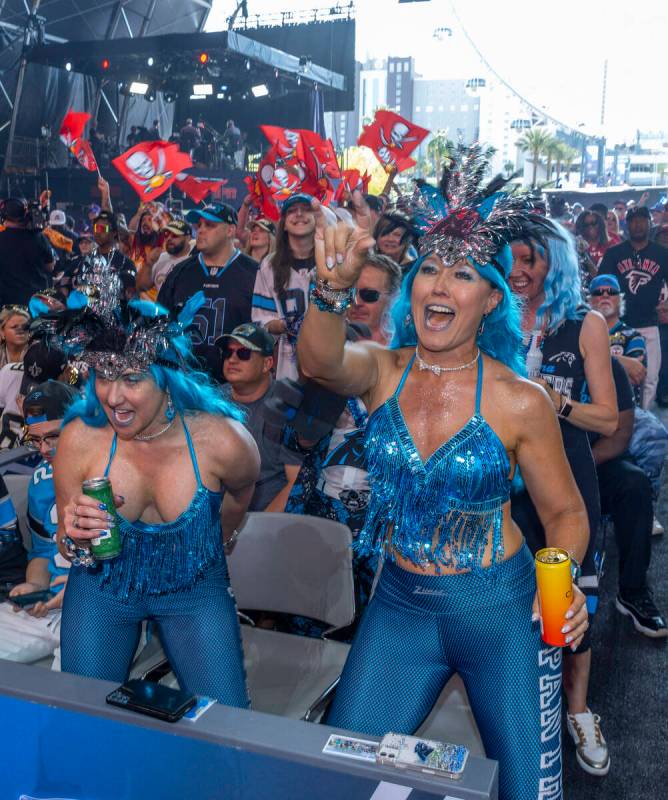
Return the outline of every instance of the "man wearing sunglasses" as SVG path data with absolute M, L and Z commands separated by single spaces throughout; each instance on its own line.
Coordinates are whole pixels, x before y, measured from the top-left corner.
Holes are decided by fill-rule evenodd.
M 254 323 L 247 323 L 236 327 L 230 334 L 223 335 L 216 343 L 221 351 L 224 378 L 228 382 L 223 391 L 226 395 L 241 406 L 247 413 L 246 426 L 258 446 L 261 460 L 260 474 L 248 511 L 283 511 L 293 485 L 298 475 L 303 458 L 283 445 L 283 428 L 265 418 L 265 402 L 273 396 L 275 385 L 272 376 L 274 357 L 275 338 L 263 327 Z
M 32 543 L 24 580 L 10 591 L 7 602 L 0 604 L 0 658 L 27 663 L 47 657 L 59 648 L 60 613 L 70 564 L 59 554 L 56 543 L 57 516 L 52 461 L 55 454 L 65 411 L 77 398 L 76 390 L 62 383 L 48 380 L 34 388 L 23 401 L 26 425 L 22 443 L 41 454 L 42 459 L 35 470 L 28 488 L 28 520 Z M 11 600 L 34 592 L 45 592 L 45 599 L 38 599 L 23 608 Z M 53 668 L 60 669 L 59 657 L 56 653 Z
M 640 402 L 640 389 L 646 376 L 646 351 L 644 338 L 636 329 L 623 322 L 624 310 L 624 299 L 618 279 L 613 275 L 598 275 L 592 281 L 589 288 L 589 300 L 592 308 L 602 314 L 608 324 L 611 355 L 617 358 L 624 368 L 630 381 L 636 389 L 636 399 Z
M 634 206 L 627 211 L 626 217 L 629 239 L 608 249 L 603 257 L 599 269 L 599 275 L 609 274 L 614 275 L 623 289 L 626 308 L 624 317 L 627 324 L 638 330 L 645 340 L 647 356 L 647 375 L 643 386 L 642 407 L 648 409 L 656 392 L 661 362 L 661 349 L 659 336 L 657 307 L 663 290 L 668 283 L 668 250 L 650 239 L 651 216 L 646 206 Z

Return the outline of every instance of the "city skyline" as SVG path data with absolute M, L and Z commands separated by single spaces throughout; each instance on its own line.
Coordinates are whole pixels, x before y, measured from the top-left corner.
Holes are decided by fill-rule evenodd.
M 465 79 L 484 76 L 488 73 L 464 33 L 463 29 L 496 73 L 528 101 L 565 124 L 594 134 L 603 133 L 610 144 L 634 142 L 636 131 L 668 131 L 668 112 L 656 100 L 658 93 L 653 78 L 661 68 L 668 21 L 668 8 L 657 0 L 648 0 L 638 8 L 617 7 L 609 14 L 609 4 L 598 3 L 587 5 L 572 0 L 564 0 L 554 8 L 526 0 L 510 0 L 501 7 L 490 0 L 468 0 L 467 4 L 448 0 L 400 4 L 394 0 L 358 0 L 356 7 L 357 33 L 356 58 L 363 62 L 370 58 L 414 56 L 417 74 L 430 79 Z M 232 0 L 216 0 L 206 30 L 218 30 L 226 26 L 226 19 L 237 4 Z M 249 15 L 277 13 L 276 3 L 269 0 L 248 0 Z M 324 8 L 322 0 L 292 0 L 290 10 Z M 600 125 L 604 61 L 608 59 L 605 123 Z M 444 29 L 438 39 L 434 36 L 435 29 Z

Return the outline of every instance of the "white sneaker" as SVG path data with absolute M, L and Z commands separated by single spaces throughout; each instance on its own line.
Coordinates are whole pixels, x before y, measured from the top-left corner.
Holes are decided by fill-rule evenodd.
M 665 531 L 662 525 L 656 517 L 654 517 L 653 520 L 652 535 L 654 536 L 663 535 Z
M 603 776 L 608 773 L 610 766 L 610 759 L 608 749 L 600 728 L 600 717 L 594 714 L 587 708 L 586 712 L 573 715 L 567 712 L 567 729 L 575 744 L 577 761 L 584 771 L 592 775 Z

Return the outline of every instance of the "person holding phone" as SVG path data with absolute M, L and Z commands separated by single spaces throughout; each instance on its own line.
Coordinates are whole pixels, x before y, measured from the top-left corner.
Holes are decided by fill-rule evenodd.
M 510 483 L 518 465 L 544 520 L 550 545 L 568 550 L 577 562 L 584 556 L 588 537 L 587 516 L 563 452 L 557 419 L 544 389 L 521 379 L 519 312 L 506 283 L 513 259 L 507 243 L 515 222 L 530 213 L 519 199 L 496 194 L 486 198 L 481 183 L 485 170 L 479 147 L 458 155 L 446 217 L 429 224 L 420 241 L 420 256 L 406 277 L 393 314 L 397 331 L 389 350 L 371 342 L 346 343 L 343 315 L 352 301 L 352 291 L 373 240 L 361 195 L 355 195 L 357 227 L 331 219 L 328 210 L 317 206 L 316 249 L 317 279 L 299 339 L 300 367 L 307 376 L 340 393 L 362 397 L 370 415 L 365 434 L 371 496 L 365 525 L 356 542 L 356 549 L 385 558 L 378 585 L 358 629 L 326 723 L 371 735 L 415 733 L 455 671 L 463 678 L 488 757 L 500 761 L 500 800 L 535 800 L 540 791 L 561 798 L 560 704 L 561 651 L 541 643 L 534 560 L 510 514 Z M 577 587 L 563 627 L 569 647 L 578 645 L 588 625 L 584 597 Z
M 28 520 L 32 543 L 24 581 L 13 587 L 9 594 L 7 602 L 0 604 L 0 658 L 29 664 L 55 653 L 53 668 L 59 669 L 60 659 L 58 651 L 61 609 L 70 563 L 59 554 L 56 542 L 57 514 L 52 463 L 58 444 L 62 422 L 66 410 L 79 395 L 71 386 L 55 381 L 48 381 L 33 388 L 23 402 L 26 427 L 21 444 L 39 452 L 42 459 L 35 469 L 28 487 Z

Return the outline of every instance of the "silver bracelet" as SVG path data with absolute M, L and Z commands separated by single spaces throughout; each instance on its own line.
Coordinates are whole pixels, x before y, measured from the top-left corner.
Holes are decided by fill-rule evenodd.
M 224 552 L 229 553 L 233 547 L 239 537 L 240 533 L 239 529 L 234 529 L 232 536 L 228 540 L 224 542 Z
M 310 292 L 310 301 L 320 310 L 342 315 L 352 305 L 355 295 L 355 290 L 352 286 L 345 289 L 336 289 L 331 286 L 327 280 L 317 279 Z
M 80 546 L 70 537 L 66 535 L 61 537 L 61 541 L 64 545 L 66 550 L 66 558 L 71 561 L 73 566 L 81 566 L 88 567 L 94 565 L 96 562 L 89 549 Z

